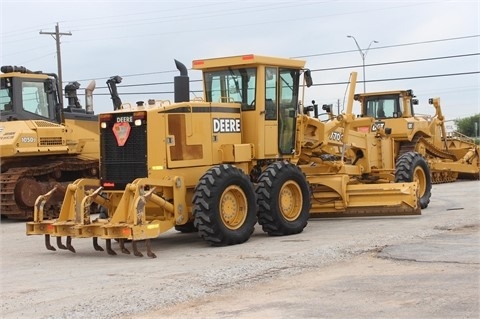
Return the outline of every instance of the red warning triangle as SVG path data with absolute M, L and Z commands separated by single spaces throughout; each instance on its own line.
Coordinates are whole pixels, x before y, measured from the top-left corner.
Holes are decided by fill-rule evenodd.
M 129 123 L 127 122 L 119 122 L 114 124 L 112 129 L 117 141 L 118 146 L 124 146 L 129 136 L 131 128 Z

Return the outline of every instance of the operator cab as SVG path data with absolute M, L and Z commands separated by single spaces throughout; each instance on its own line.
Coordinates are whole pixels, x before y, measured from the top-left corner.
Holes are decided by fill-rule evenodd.
M 414 110 L 413 105 L 418 104 L 418 100 L 415 99 L 412 90 L 407 90 L 405 91 L 400 91 L 382 92 L 359 94 L 355 94 L 355 100 L 360 101 L 362 105 L 361 108 L 362 108 L 361 112 L 362 116 L 372 117 L 378 120 L 395 118 L 410 117 L 414 115 Z
M 56 120 L 55 106 L 56 104 L 56 96 L 53 89 L 53 80 L 44 75 L 42 76 L 35 74 L 11 73 L 7 74 L 2 74 L 0 81 L 0 107 L 1 121 L 21 120 L 32 119 L 54 121 Z M 2 66 L 2 72 L 7 71 Z
M 2 66 L 0 77 L 0 109 L 1 121 L 28 120 L 43 120 L 60 124 L 64 123 L 65 119 L 78 120 L 89 120 L 96 121 L 97 117 L 93 111 L 93 106 L 91 100 L 91 93 L 95 87 L 94 82 L 89 84 L 87 88 L 90 93 L 85 96 L 90 99 L 90 110 L 82 108 L 79 102 L 76 91 L 81 85 L 77 82 L 71 82 L 66 85 L 65 90 L 65 94 L 69 104 L 66 108 L 62 108 L 62 102 L 59 98 L 59 87 L 57 75 L 53 73 L 44 73 L 40 71 L 32 72 L 24 67 L 10 66 Z
M 400 107 L 401 101 L 398 96 L 394 95 L 383 95 L 385 96 L 370 97 L 366 99 L 365 104 L 366 108 L 366 112 L 365 112 L 367 116 L 377 118 L 375 119 L 396 118 L 401 117 L 402 112 Z
M 242 143 L 250 143 L 256 147 L 255 153 L 257 158 L 277 156 L 287 156 L 293 154 L 295 147 L 296 119 L 298 107 L 300 74 L 302 73 L 305 62 L 300 60 L 286 59 L 261 56 L 251 54 L 249 55 L 228 57 L 222 58 L 198 60 L 193 61 L 193 69 L 199 69 L 203 71 L 204 94 L 206 102 L 217 103 L 239 103 L 241 107 Z

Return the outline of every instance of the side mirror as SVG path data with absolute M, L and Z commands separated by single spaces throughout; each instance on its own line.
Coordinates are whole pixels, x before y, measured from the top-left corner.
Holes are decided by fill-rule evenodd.
M 313 85 L 313 81 L 311 75 L 311 71 L 309 69 L 305 69 L 304 75 L 304 79 L 307 87 L 311 87 Z

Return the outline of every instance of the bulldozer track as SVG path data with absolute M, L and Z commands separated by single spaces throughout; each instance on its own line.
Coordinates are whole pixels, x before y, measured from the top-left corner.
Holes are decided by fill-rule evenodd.
M 34 180 L 47 185 L 51 185 L 60 183 L 71 182 L 69 181 L 64 181 L 58 178 L 65 172 L 74 172 L 82 175 L 88 173 L 92 169 L 98 169 L 98 161 L 94 160 L 84 160 L 76 158 L 55 158 L 53 162 L 47 159 L 34 163 L 28 163 L 27 166 L 11 168 L 1 175 L 0 184 L 0 210 L 2 217 L 7 217 L 10 219 L 16 219 L 27 220 L 33 218 L 33 208 L 19 205 L 15 197 L 15 189 L 20 181 L 25 178 Z M 54 218 L 58 217 L 60 205 L 51 205 L 52 209 L 45 210 L 45 218 Z
M 439 149 L 422 137 L 419 140 L 425 147 L 427 155 L 438 158 L 452 160 L 457 160 L 457 159 L 454 154 L 450 153 L 450 152 Z
M 454 154 L 451 153 L 438 148 L 431 143 L 423 137 L 419 136 L 415 136 L 412 141 L 406 142 L 402 142 L 400 146 L 399 152 L 399 156 L 410 151 L 417 151 L 417 152 L 421 149 L 420 145 L 422 145 L 425 151 L 420 153 L 425 156 L 427 160 L 431 158 L 435 159 L 439 159 L 456 161 L 457 159 Z M 436 184 L 454 182 L 458 179 L 458 172 L 440 171 L 431 171 L 432 183 Z

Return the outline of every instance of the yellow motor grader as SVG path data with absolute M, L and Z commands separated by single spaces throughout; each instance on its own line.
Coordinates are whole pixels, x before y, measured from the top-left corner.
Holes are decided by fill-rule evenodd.
M 435 115 L 416 115 L 413 107 L 419 103 L 411 90 L 401 90 L 398 91 L 373 92 L 355 95 L 355 99 L 361 103 L 361 115 L 375 118 L 375 122 L 372 126 L 372 131 L 379 127 L 388 127 L 392 130 L 391 135 L 395 141 L 395 154 L 396 158 L 407 152 L 415 151 L 421 154 L 427 159 L 432 175 L 432 183 L 454 182 L 458 178 L 479 179 L 480 165 L 480 147 L 476 145 L 473 139 L 456 132 L 447 133 L 445 127 L 445 121 L 440 104 L 440 98 L 432 98 L 428 101 L 435 109 Z
M 425 177 L 430 175 L 426 161 L 417 153 L 411 153 L 412 162 L 397 168 L 393 157 L 394 145 L 388 128 L 372 131 L 373 118 L 357 118 L 351 114 L 357 73 L 352 73 L 348 111 L 325 123 L 308 115 L 313 107 L 300 104 L 300 88 L 312 85 L 312 79 L 304 61 L 251 54 L 193 61 L 193 69 L 203 71 L 204 100 L 190 101 L 187 67 L 175 60 L 180 75 L 174 78 L 175 102 L 149 100 L 134 106 L 122 104 L 119 109 L 99 116 L 100 138 L 100 179 L 79 179 L 68 186 L 59 218 L 51 220 L 44 219 L 43 208 L 51 192 L 39 197 L 36 202 L 34 221 L 26 224 L 26 235 L 44 235 L 47 249 L 56 250 L 50 242 L 50 236 L 57 237 L 57 246 L 75 252 L 71 238 L 92 238 L 95 250 L 104 250 L 98 243 L 98 238 L 105 239 L 107 252 L 114 255 L 111 239 L 118 241 L 122 252 L 130 253 L 124 243 L 131 239 L 134 255 L 143 256 L 137 247 L 137 241 L 145 241 L 148 256 L 155 257 L 149 240 L 173 228 L 182 232 L 198 231 L 199 235 L 213 246 L 240 244 L 249 239 L 257 222 L 268 235 L 278 236 L 302 233 L 310 216 L 417 215 L 421 213 L 418 196 L 419 189 L 429 190 L 431 186 Z M 89 207 L 94 202 L 109 209 L 106 218 L 91 216 Z M 62 243 L 62 236 L 66 236 L 66 245 Z
M 98 116 L 93 114 L 92 95 L 95 85 L 93 81 L 85 90 L 88 103 L 84 109 L 78 101 L 76 92 L 80 85 L 76 82 L 69 83 L 64 89 L 69 102 L 68 106 L 64 108 L 58 93 L 61 88 L 56 74 L 30 71 L 24 67 L 10 66 L 2 66 L 0 77 L 0 155 L 1 159 L 0 194 L 0 211 L 3 218 L 28 220 L 33 218 L 34 204 L 38 197 L 56 186 L 56 191 L 44 207 L 45 217 L 53 218 L 58 216 L 64 195 L 64 189 L 72 182 L 81 177 L 98 177 L 99 165 L 99 137 Z

